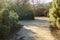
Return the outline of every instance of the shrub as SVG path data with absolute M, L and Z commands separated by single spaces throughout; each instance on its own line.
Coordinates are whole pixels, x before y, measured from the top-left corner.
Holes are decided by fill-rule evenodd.
M 3 36 L 7 36 L 13 29 L 19 27 L 17 26 L 18 24 L 17 25 L 18 20 L 18 16 L 14 11 L 4 10 L 5 11 L 0 11 L 0 15 L 1 13 L 0 18 L 0 37 L 2 35 Z
M 18 7 L 16 6 L 14 10 L 15 10 L 15 11 L 19 16 L 19 20 L 27 20 L 31 19 L 29 20 L 34 19 L 34 15 L 32 11 L 28 8 L 24 8 L 24 9 L 19 7 L 18 5 Z
M 18 14 L 20 20 L 27 20 L 31 19 L 29 20 L 34 19 L 34 15 L 32 11 L 31 10 L 30 11 L 31 7 L 24 3 L 18 3 L 20 2 L 17 3 L 14 5 L 15 4 L 11 5 L 11 9 L 10 10 L 12 9 L 13 10 Z M 26 5 L 27 5 L 27 6 L 26 7 Z
M 25 11 L 25 12 L 20 14 L 19 17 L 20 20 L 33 20 L 34 18 L 34 14 L 30 11 Z
M 37 8 L 35 11 L 35 16 L 47 16 L 47 12 L 49 12 L 47 10 L 49 9 L 46 8 Z
M 60 0 L 53 0 L 53 1 L 50 8 L 49 13 L 50 22 L 52 27 L 58 29 L 60 29 Z

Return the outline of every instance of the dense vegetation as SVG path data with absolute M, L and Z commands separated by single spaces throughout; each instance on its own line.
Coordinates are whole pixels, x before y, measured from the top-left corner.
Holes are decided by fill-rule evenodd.
M 32 9 L 29 3 L 29 0 L 24 0 L 20 2 L 18 1 L 14 4 L 11 5 L 11 9 L 15 11 L 18 15 L 19 16 L 19 20 L 30 20 L 34 19 L 34 15 L 32 10 L 31 12 Z M 12 9 L 12 7 L 13 7 L 13 8 Z
M 8 36 L 6 35 L 10 34 L 11 31 L 15 28 L 20 27 L 19 24 L 17 24 L 19 20 L 33 20 L 35 16 L 47 16 L 44 14 L 47 14 L 48 10 L 48 6 L 46 6 L 40 5 L 42 6 L 37 5 L 36 7 L 34 6 L 33 8 L 29 2 L 29 0 L 21 0 L 21 3 L 19 0 L 15 2 L 11 2 L 6 0 L 0 0 L 0 36 Z
M 49 15 L 51 26 L 54 28 L 60 29 L 60 0 L 53 0 L 52 4 L 50 6 Z
M 11 33 L 13 29 L 20 27 L 18 23 L 17 25 L 18 22 L 18 19 L 19 17 L 15 11 L 13 10 L 9 10 L 10 6 L 9 7 L 7 1 L 5 5 L 5 1 L 1 1 L 4 2 L 1 6 L 0 4 L 0 37 L 4 37 L 9 36 L 7 35 Z
M 50 8 L 46 7 L 40 7 L 36 9 L 35 10 L 35 16 L 41 17 L 42 16 L 47 16 L 48 10 Z

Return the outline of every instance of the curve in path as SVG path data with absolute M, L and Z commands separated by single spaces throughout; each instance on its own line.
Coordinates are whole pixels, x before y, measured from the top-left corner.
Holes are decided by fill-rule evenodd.
M 23 36 L 25 37 L 22 39 L 26 40 L 55 40 L 55 38 L 53 37 L 49 28 L 49 19 L 46 17 L 36 17 L 35 20 L 33 20 L 27 21 L 29 20 L 25 21 L 21 21 L 18 23 L 25 25 L 23 26 L 24 28 L 23 27 L 19 33 L 21 33 L 22 38 Z

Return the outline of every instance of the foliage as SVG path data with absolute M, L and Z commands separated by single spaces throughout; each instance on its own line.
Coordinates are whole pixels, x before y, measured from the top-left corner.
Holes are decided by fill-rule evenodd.
M 34 15 L 31 11 L 25 10 L 25 12 L 24 13 L 20 13 L 19 17 L 20 15 L 20 18 L 18 19 L 23 20 L 31 20 L 32 19 L 33 20 L 34 19 Z
M 15 11 L 11 9 L 10 8 L 10 4 L 6 2 L 6 4 L 2 3 L 2 6 L 1 4 L 2 7 L 0 7 L 1 8 L 0 11 L 0 36 L 4 36 L 2 37 L 8 36 L 9 33 L 10 35 L 10 32 L 14 29 L 19 27 L 17 23 L 18 23 L 19 17 Z
M 1 35 L 4 35 L 2 36 L 7 35 L 12 31 L 10 30 L 12 30 L 17 27 L 18 27 L 17 24 L 18 20 L 18 16 L 15 12 L 6 10 L 2 11 L 4 12 L 0 12 L 1 13 L 0 18 L 0 31 Z
M 34 12 L 35 16 L 47 16 L 48 10 L 48 6 L 47 8 L 45 7 L 38 7 L 40 8 L 36 7 L 35 10 L 35 14 Z
M 51 24 L 52 27 L 55 28 L 60 29 L 60 2 L 59 4 L 60 0 L 53 0 L 53 1 L 49 10 L 49 16 Z
M 26 0 L 22 1 L 22 3 L 20 3 L 18 2 L 14 4 L 11 6 L 11 9 L 15 11 L 19 15 L 19 18 L 20 20 L 24 20 L 25 19 L 25 20 L 28 20 L 28 19 L 34 19 L 34 15 L 33 12 L 30 10 L 31 9 L 30 4 L 26 2 L 28 2 L 28 0 L 25 1 Z M 13 5 L 15 5 L 13 6 Z M 12 8 L 13 7 L 13 8 Z

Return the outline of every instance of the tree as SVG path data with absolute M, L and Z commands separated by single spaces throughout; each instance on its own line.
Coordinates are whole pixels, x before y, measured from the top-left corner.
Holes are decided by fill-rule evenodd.
M 49 10 L 49 15 L 51 26 L 52 27 L 58 29 L 60 29 L 60 0 L 53 0 L 53 1 Z

